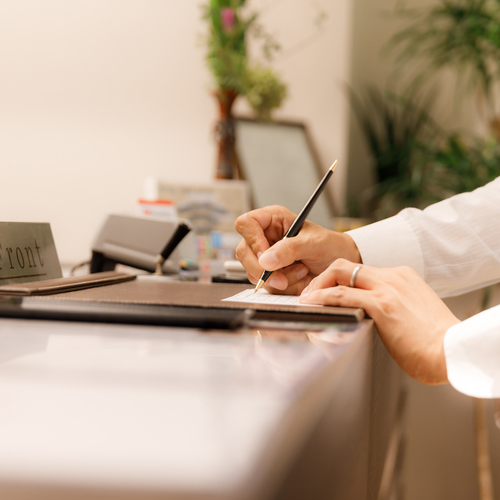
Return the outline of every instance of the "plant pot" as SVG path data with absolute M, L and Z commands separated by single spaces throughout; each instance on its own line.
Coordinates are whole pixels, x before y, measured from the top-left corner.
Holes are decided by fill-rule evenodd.
M 235 126 L 232 113 L 232 109 L 234 102 L 238 96 L 238 93 L 232 89 L 227 89 L 221 88 L 214 92 L 218 104 L 219 118 L 215 128 L 215 136 L 218 147 L 217 159 L 215 177 L 218 179 L 236 179 L 241 178 L 239 164 L 235 148 Z

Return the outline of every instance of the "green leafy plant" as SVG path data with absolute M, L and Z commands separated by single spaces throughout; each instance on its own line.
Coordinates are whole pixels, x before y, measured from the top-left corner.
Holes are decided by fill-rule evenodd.
M 399 97 L 389 92 L 368 91 L 364 100 L 354 96 L 351 100 L 373 158 L 377 181 L 371 192 L 371 214 L 376 218 L 386 217 L 406 206 L 422 207 L 454 194 L 475 189 L 500 175 L 500 117 L 495 109 L 495 94 L 498 90 L 500 81 L 500 0 L 439 0 L 430 6 L 415 9 L 399 8 L 395 17 L 407 21 L 407 26 L 390 39 L 389 47 L 397 53 L 397 62 L 404 63 L 404 77 L 415 76 L 418 82 L 431 81 L 430 72 L 446 68 L 453 71 L 478 104 L 480 116 L 486 117 L 490 130 L 487 138 L 469 138 L 454 131 L 448 132 L 439 129 L 430 116 L 432 109 L 432 97 L 420 98 L 422 86 L 420 82 L 414 87 L 421 90 Z M 435 94 L 432 89 L 427 96 Z
M 399 50 L 398 59 L 403 62 L 418 59 L 434 68 L 450 68 L 460 77 L 467 77 L 469 81 L 469 88 L 480 91 L 485 99 L 488 112 L 494 111 L 494 87 L 500 77 L 500 2 L 496 0 L 442 0 L 430 8 L 412 9 L 404 8 L 397 11 L 398 17 L 411 20 L 409 25 L 394 36 L 389 43 L 394 50 Z
M 446 68 L 453 70 L 459 79 L 468 81 L 468 88 L 479 97 L 476 101 L 480 107 L 480 115 L 486 117 L 490 130 L 490 137 L 466 139 L 455 132 L 448 133 L 440 144 L 435 141 L 430 143 L 427 160 L 433 173 L 434 188 L 440 191 L 440 197 L 472 190 L 492 180 L 500 174 L 500 119 L 495 108 L 496 93 L 500 79 L 500 2 L 496 0 L 442 0 L 430 8 L 422 9 L 403 9 L 398 12 L 400 16 L 412 18 L 409 26 L 397 33 L 391 41 L 392 48 L 400 50 L 398 59 L 401 61 L 414 60 L 426 61 L 429 66 L 437 69 Z
M 272 110 L 279 107 L 287 94 L 287 88 L 276 73 L 272 69 L 259 66 L 253 66 L 248 69 L 248 88 L 246 96 L 251 106 L 260 120 L 270 120 Z
M 485 140 L 475 139 L 468 141 L 456 134 L 451 134 L 446 139 L 443 145 L 429 148 L 427 158 L 429 167 L 433 172 L 433 188 L 438 191 L 442 198 L 458 193 L 471 191 L 491 181 L 500 175 L 500 144 L 496 138 L 490 137 Z
M 248 30 L 256 20 L 256 15 L 252 15 L 247 18 L 242 18 L 239 11 L 245 4 L 247 0 L 212 0 L 204 7 L 204 17 L 209 23 L 209 34 L 207 38 L 208 51 L 207 56 L 207 63 L 213 75 L 218 88 L 230 89 L 242 94 L 246 93 L 247 83 L 247 65 L 246 34 Z
M 265 60 L 271 60 L 273 56 L 280 48 L 278 43 L 257 22 L 257 14 L 242 14 L 247 0 L 212 0 L 204 7 L 204 19 L 209 23 L 209 34 L 206 40 L 208 49 L 207 54 L 207 63 L 214 78 L 217 89 L 228 90 L 247 97 L 250 104 L 260 118 L 269 119 L 273 109 L 279 107 L 286 96 L 286 86 L 275 71 L 260 65 L 250 65 L 247 55 L 247 38 L 250 33 L 256 38 L 262 40 L 262 53 Z
M 351 90 L 351 103 L 371 154 L 377 183 L 364 195 L 368 198 L 362 214 L 379 219 L 392 215 L 407 206 L 423 207 L 435 201 L 436 197 L 429 188 L 431 184 L 426 159 L 428 158 L 429 142 L 439 135 L 441 131 L 429 114 L 435 97 L 432 93 L 422 96 L 414 89 L 401 96 L 391 91 L 382 92 L 374 87 L 368 87 L 363 96 L 359 96 Z

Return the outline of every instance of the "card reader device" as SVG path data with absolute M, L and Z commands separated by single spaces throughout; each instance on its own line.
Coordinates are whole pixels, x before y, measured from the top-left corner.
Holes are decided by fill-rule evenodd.
M 93 273 L 113 270 L 117 264 L 122 264 L 147 271 L 167 274 L 178 272 L 180 258 L 178 245 L 191 230 L 191 226 L 188 221 L 177 218 L 170 219 L 157 217 L 131 214 L 110 213 L 104 221 L 92 245 L 92 256 L 90 268 L 90 272 Z

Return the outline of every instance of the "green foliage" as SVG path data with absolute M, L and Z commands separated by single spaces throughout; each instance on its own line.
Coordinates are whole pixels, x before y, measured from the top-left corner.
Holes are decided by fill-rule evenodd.
M 446 140 L 443 146 L 430 148 L 428 162 L 433 174 L 433 184 L 443 198 L 458 193 L 471 191 L 491 181 L 500 175 L 500 144 L 497 139 L 491 137 L 484 140 L 475 139 L 469 143 L 456 134 L 451 134 Z
M 415 9 L 402 8 L 397 11 L 397 16 L 408 21 L 407 27 L 398 32 L 390 41 L 389 46 L 398 52 L 397 60 L 404 63 L 405 75 L 417 74 L 419 81 L 428 80 L 428 69 L 450 68 L 460 78 L 467 79 L 473 94 L 487 97 L 477 101 L 488 106 L 480 114 L 488 117 L 491 136 L 485 139 L 467 139 L 453 131 L 445 132 L 439 129 L 430 117 L 433 90 L 423 99 L 420 91 L 407 93 L 402 97 L 370 89 L 363 100 L 351 94 L 351 100 L 373 158 L 377 181 L 371 193 L 371 216 L 381 218 L 395 213 L 405 206 L 423 207 L 457 193 L 470 191 L 490 181 L 500 175 L 500 118 L 495 117 L 494 91 L 500 79 L 500 0 L 439 0 L 430 7 Z M 409 67 L 409 61 L 416 63 Z
M 248 61 L 246 45 L 248 35 L 251 31 L 253 37 L 261 41 L 263 57 L 269 61 L 280 48 L 279 44 L 257 22 L 257 14 L 249 14 L 243 18 L 241 9 L 245 4 L 246 0 L 211 0 L 204 8 L 204 19 L 209 23 L 209 35 L 206 40 L 208 49 L 207 56 L 207 63 L 214 77 L 217 89 L 233 90 L 240 95 L 246 96 L 252 107 L 260 118 L 269 119 L 271 111 L 280 105 L 286 94 L 286 86 L 275 72 L 270 69 L 255 65 L 251 67 Z
M 434 201 L 435 197 L 429 188 L 428 175 L 425 159 L 427 155 L 428 141 L 439 135 L 440 131 L 429 114 L 434 98 L 433 93 L 422 97 L 416 89 L 408 90 L 406 95 L 401 96 L 389 91 L 383 93 L 373 87 L 366 89 L 365 96 L 359 97 L 351 90 L 351 102 L 372 157 L 376 176 L 376 183 L 369 196 L 368 205 L 365 209 L 370 215 L 378 219 L 392 215 L 407 206 L 423 207 Z
M 405 61 L 419 56 L 437 68 L 449 67 L 456 70 L 458 76 L 470 75 L 472 87 L 479 85 L 486 97 L 491 98 L 492 83 L 500 77 L 500 2 L 496 0 L 442 0 L 432 8 L 423 10 L 403 9 L 399 11 L 400 17 L 411 19 L 410 25 L 395 35 L 391 41 L 392 48 L 400 49 L 399 58 Z
M 361 214 L 379 220 L 395 214 L 405 207 L 422 208 L 458 193 L 471 191 L 491 181 L 500 175 L 500 142 L 495 138 L 467 140 L 456 133 L 446 133 L 437 126 L 430 115 L 435 94 L 420 96 L 416 91 L 410 96 L 398 96 L 391 92 L 384 93 L 369 87 L 364 98 L 360 98 L 351 91 L 351 101 L 372 156 L 377 179 L 368 196 L 368 202 Z
M 259 119 L 266 120 L 270 119 L 272 110 L 279 107 L 287 94 L 287 87 L 280 79 L 278 75 L 271 69 L 255 66 L 248 69 L 248 87 L 246 95 L 249 102 Z
M 209 24 L 207 63 L 215 79 L 217 87 L 222 88 L 232 89 L 241 94 L 246 93 L 247 79 L 247 71 L 246 34 L 248 30 L 256 20 L 256 15 L 251 15 L 245 19 L 240 18 L 239 9 L 245 4 L 245 0 L 211 0 L 209 4 L 205 7 L 204 18 Z M 233 22 L 224 24 L 224 9 L 230 9 L 233 17 Z

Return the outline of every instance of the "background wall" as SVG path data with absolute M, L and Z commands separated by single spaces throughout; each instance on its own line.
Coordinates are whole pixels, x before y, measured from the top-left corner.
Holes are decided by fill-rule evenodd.
M 198 40 L 205 29 L 198 0 L 86 0 L 80 3 L 61 0 L 18 0 L 0 3 L 0 158 L 2 181 L 0 188 L 0 212 L 2 221 L 50 221 L 61 262 L 76 263 L 89 257 L 91 242 L 107 210 L 135 211 L 135 199 L 141 196 L 143 179 L 150 174 L 174 181 L 211 180 L 214 171 L 215 149 L 212 133 L 216 116 L 216 105 L 210 93 L 210 76 L 204 61 L 204 48 Z M 275 65 L 289 85 L 290 95 L 276 118 L 302 120 L 309 125 L 325 170 L 336 157 L 341 161 L 332 186 L 337 206 L 342 207 L 345 189 L 347 154 L 347 102 L 342 87 L 349 74 L 351 15 L 349 2 L 289 0 L 254 0 L 250 5 L 262 11 L 261 22 L 281 43 L 284 50 Z M 313 25 L 320 9 L 329 16 L 320 33 Z M 241 114 L 248 111 L 242 102 L 237 109 Z

